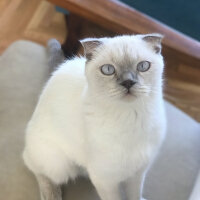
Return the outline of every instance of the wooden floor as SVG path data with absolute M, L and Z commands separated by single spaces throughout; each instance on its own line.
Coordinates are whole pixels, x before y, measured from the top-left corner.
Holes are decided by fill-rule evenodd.
M 32 40 L 41 44 L 46 45 L 47 40 L 51 38 L 56 38 L 62 42 L 66 35 L 66 30 L 65 23 L 63 15 L 55 11 L 54 6 L 49 3 L 45 1 L 39 0 L 0 0 L 0 55 L 4 50 L 8 46 L 14 41 L 20 39 Z
M 65 25 L 64 17 L 62 14 L 55 11 L 54 6 L 44 0 L 0 0 L 0 54 L 13 42 L 20 39 L 24 39 L 34 41 L 39 43 L 43 45 L 46 45 L 47 40 L 51 38 L 56 38 L 62 43 L 65 38 L 67 33 L 67 29 Z M 200 122 L 200 85 L 195 83 L 177 79 L 176 78 L 166 77 L 165 92 L 165 98 L 181 109 L 187 113 L 195 119 Z M 199 76 L 200 79 L 200 73 Z

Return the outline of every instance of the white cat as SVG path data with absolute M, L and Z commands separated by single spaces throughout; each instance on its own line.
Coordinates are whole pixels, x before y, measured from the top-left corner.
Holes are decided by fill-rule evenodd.
M 122 200 L 120 189 L 122 184 L 128 200 L 137 200 L 142 199 L 141 192 L 145 173 L 156 154 L 165 134 L 165 117 L 163 103 L 162 88 L 163 58 L 160 53 L 162 36 L 158 34 L 121 36 L 112 38 L 88 39 L 81 41 L 85 51 L 85 58 L 75 58 L 64 63 L 53 74 L 43 91 L 32 118 L 27 127 L 26 142 L 24 153 L 24 160 L 29 169 L 35 174 L 39 182 L 42 200 L 61 200 L 61 194 L 60 185 L 80 175 L 88 175 L 102 200 Z

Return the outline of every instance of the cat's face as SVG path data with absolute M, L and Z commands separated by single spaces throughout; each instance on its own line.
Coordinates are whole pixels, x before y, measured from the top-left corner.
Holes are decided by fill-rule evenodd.
M 105 98 L 106 97 L 111 98 L 114 100 L 135 101 L 133 100 L 140 97 L 149 96 L 161 90 L 162 83 L 163 59 L 160 53 L 161 45 L 161 35 L 137 35 L 135 36 L 120 36 L 112 38 L 93 39 L 88 40 L 88 39 L 81 41 L 84 47 L 87 60 L 86 65 L 86 75 L 88 82 L 88 88 L 93 95 Z

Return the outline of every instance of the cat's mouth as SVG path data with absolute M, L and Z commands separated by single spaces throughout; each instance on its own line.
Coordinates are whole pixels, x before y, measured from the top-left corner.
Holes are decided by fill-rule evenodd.
M 127 95 L 131 94 L 131 91 L 128 89 L 126 93 Z
M 125 93 L 124 97 L 127 99 L 131 99 L 136 97 L 136 96 L 132 90 L 128 89 L 127 90 Z
M 134 95 L 133 91 L 129 89 L 127 89 L 125 93 L 125 95 Z

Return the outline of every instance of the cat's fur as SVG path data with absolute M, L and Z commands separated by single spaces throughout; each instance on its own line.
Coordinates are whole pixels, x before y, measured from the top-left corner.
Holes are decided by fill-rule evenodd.
M 85 50 L 86 58 L 75 58 L 64 63 L 55 71 L 43 90 L 38 104 L 27 128 L 26 143 L 24 153 L 24 160 L 29 169 L 36 175 L 41 189 L 42 198 L 46 200 L 61 200 L 60 184 L 67 183 L 69 179 L 73 179 L 79 175 L 88 175 L 96 188 L 102 200 L 121 200 L 120 187 L 123 185 L 128 200 L 137 200 L 141 199 L 141 192 L 144 176 L 148 167 L 154 158 L 163 139 L 165 131 L 165 117 L 163 104 L 162 89 L 163 58 L 160 52 L 161 35 L 156 34 L 144 35 L 120 36 L 112 38 L 90 39 L 83 40 L 82 44 Z M 137 79 L 137 83 L 131 87 L 129 95 L 127 89 L 120 85 L 121 78 L 123 73 L 131 71 Z M 100 66 L 105 64 L 111 64 L 115 66 L 116 74 L 109 76 L 101 74 Z M 149 70 L 145 72 L 137 72 L 136 67 L 140 61 L 147 61 L 151 62 L 151 66 Z
M 61 47 L 60 42 L 55 39 L 50 39 L 47 44 L 48 61 L 48 66 L 49 66 L 51 70 L 55 70 L 60 64 L 64 62 L 65 59 L 64 54 Z

